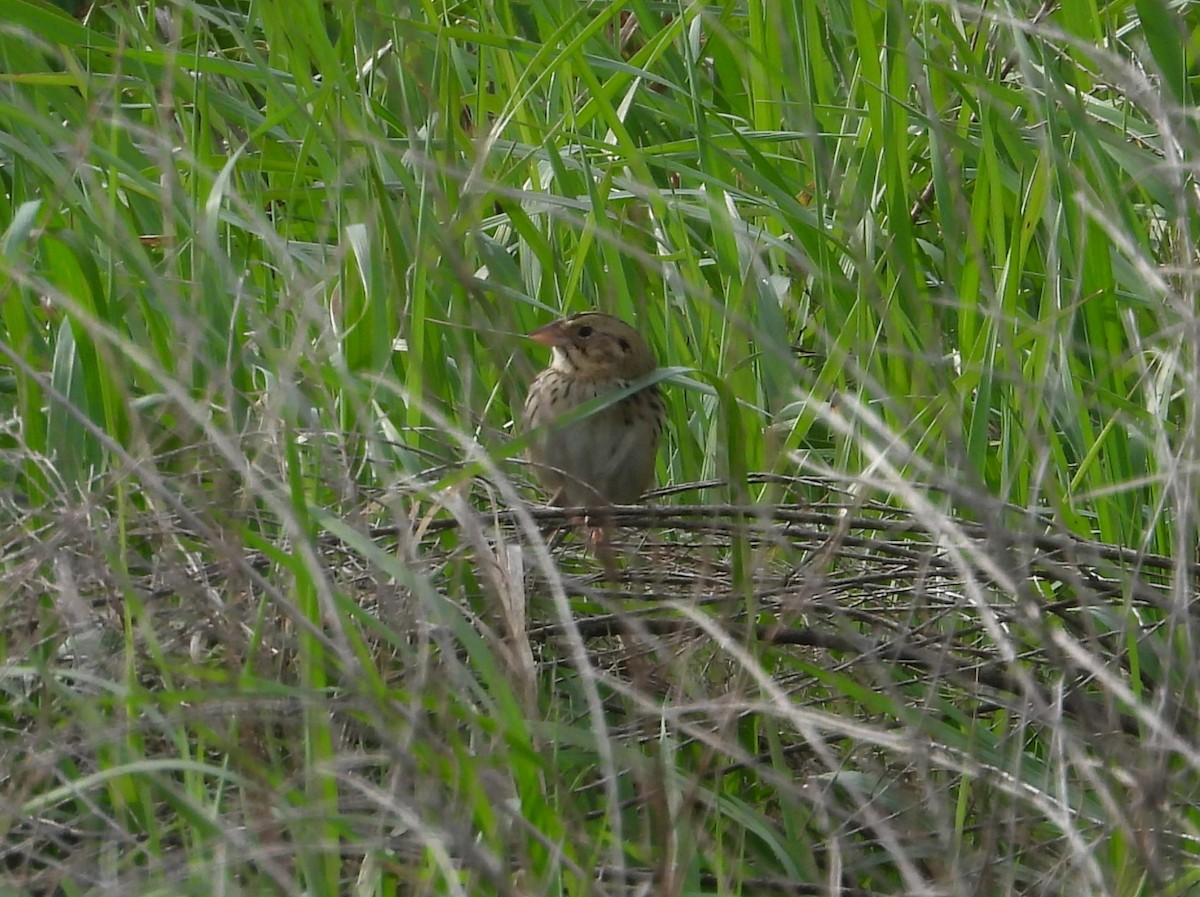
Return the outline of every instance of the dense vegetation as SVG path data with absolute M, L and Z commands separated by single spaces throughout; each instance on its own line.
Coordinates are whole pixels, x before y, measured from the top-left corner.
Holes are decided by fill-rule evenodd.
M 873 0 L 683 2 L 198 0 L 77 4 L 5 0 L 0 20 L 0 890 L 5 894 L 710 894 L 1185 895 L 1200 888 L 1200 675 L 1196 591 L 1200 444 L 1198 11 L 1166 0 L 979 3 Z M 561 313 L 591 306 L 636 322 L 660 355 L 670 415 L 655 497 L 619 513 L 620 575 L 608 577 L 561 512 L 540 507 L 511 422 L 546 351 L 522 336 Z

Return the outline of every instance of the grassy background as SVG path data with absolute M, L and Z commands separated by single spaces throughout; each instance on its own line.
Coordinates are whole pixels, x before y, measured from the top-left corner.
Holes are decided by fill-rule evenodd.
M 1190 3 L 727 2 L 177 2 L 83 5 L 7 0 L 0 18 L 0 687 L 0 869 L 8 894 L 1187 894 L 1199 887 L 1200 759 L 1195 607 L 1200 379 L 1196 273 L 1197 13 Z M 627 556 L 620 582 L 608 583 L 570 535 L 547 548 L 511 419 L 544 355 L 521 336 L 559 314 L 595 306 L 637 323 L 669 370 L 669 438 L 651 508 L 621 514 Z

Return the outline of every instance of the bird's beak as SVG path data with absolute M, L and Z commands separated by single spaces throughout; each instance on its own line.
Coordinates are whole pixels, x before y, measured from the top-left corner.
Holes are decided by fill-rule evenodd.
M 556 321 L 540 327 L 528 334 L 529 339 L 547 346 L 560 347 L 567 345 L 570 341 L 570 336 L 567 330 L 560 321 Z

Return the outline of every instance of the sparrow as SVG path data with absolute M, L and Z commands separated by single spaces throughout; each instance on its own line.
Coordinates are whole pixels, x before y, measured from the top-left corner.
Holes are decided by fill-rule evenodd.
M 656 456 L 665 424 L 666 408 L 656 383 L 580 417 L 563 422 L 563 417 L 587 402 L 616 392 L 657 370 L 657 361 L 643 337 L 632 326 L 615 317 L 594 311 L 571 315 L 534 330 L 528 338 L 552 349 L 551 362 L 532 382 L 521 416 L 522 429 L 531 435 L 528 452 L 536 479 L 548 494 L 550 504 L 562 507 L 584 506 L 594 508 L 635 502 L 654 482 Z

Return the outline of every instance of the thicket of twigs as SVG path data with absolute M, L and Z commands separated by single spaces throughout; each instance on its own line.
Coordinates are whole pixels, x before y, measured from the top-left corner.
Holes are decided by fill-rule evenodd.
M 1200 887 L 1200 674 L 1196 596 L 1200 401 L 1195 193 L 1198 13 L 1167 2 L 963 5 L 914 1 L 714 4 L 263 0 L 79 5 L 6 0 L 0 30 L 0 883 L 3 894 L 1185 895 Z M 568 513 L 540 506 L 510 422 L 543 355 L 521 336 L 559 313 L 595 306 L 638 323 L 668 371 L 669 435 L 653 497 L 616 513 L 616 569 L 590 556 Z

